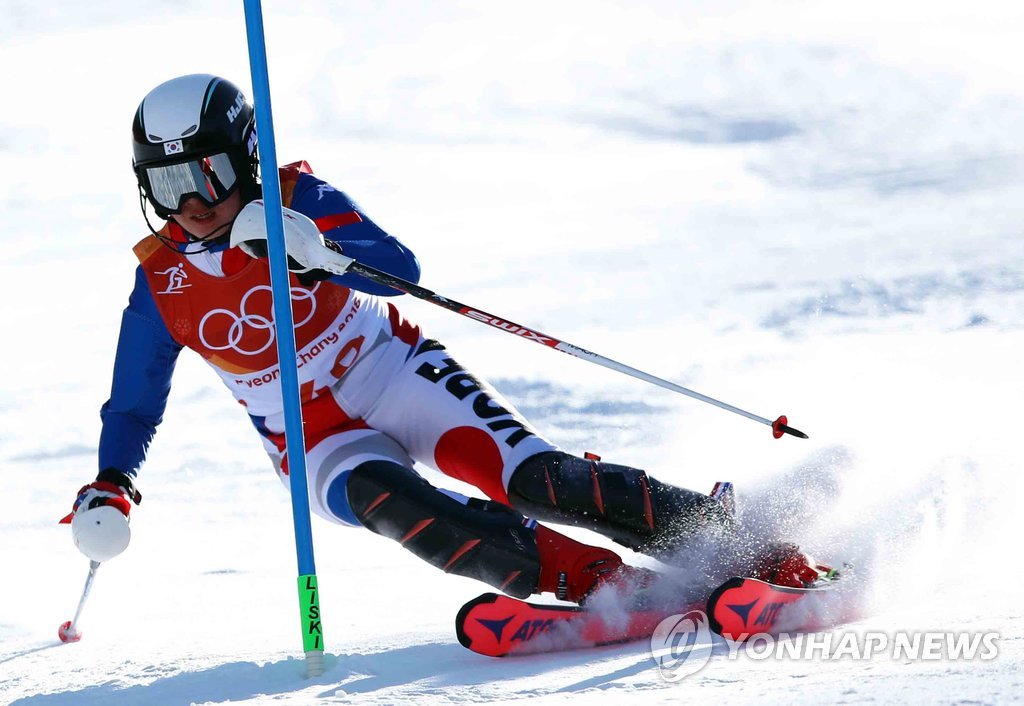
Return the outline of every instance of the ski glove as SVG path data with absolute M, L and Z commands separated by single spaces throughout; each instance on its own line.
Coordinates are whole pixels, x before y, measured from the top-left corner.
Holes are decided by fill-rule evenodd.
M 333 274 L 323 269 L 307 268 L 297 262 L 290 254 L 288 260 L 289 271 L 295 274 L 298 281 L 305 287 L 309 287 L 317 282 L 329 279 Z M 266 241 L 249 241 L 240 245 L 246 253 L 255 258 L 264 258 L 268 256 L 266 248 Z M 341 254 L 341 246 L 335 242 L 327 240 L 324 246 Z
M 132 503 L 141 504 L 141 494 L 135 487 L 131 477 L 115 469 L 105 469 L 99 473 L 96 481 L 80 488 L 71 513 L 59 521 L 63 524 L 71 524 L 73 540 L 77 548 L 91 560 L 99 562 L 106 561 L 124 551 L 130 540 L 129 515 Z
M 343 274 L 350 260 L 342 254 L 341 246 L 335 242 L 324 238 L 314 222 L 303 214 L 288 208 L 282 208 L 282 216 L 289 268 L 305 286 L 330 278 L 332 274 Z M 246 205 L 236 218 L 232 228 L 230 246 L 237 246 L 254 258 L 267 257 L 267 237 L 265 221 L 265 208 L 262 200 L 255 200 Z

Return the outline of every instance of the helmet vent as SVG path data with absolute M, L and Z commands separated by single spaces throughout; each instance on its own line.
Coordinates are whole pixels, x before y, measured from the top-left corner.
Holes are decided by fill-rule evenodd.
M 159 136 L 152 134 L 148 134 L 148 136 L 152 141 L 159 142 L 163 141 L 163 138 Z
M 181 132 L 181 137 L 186 137 L 194 132 L 198 129 L 198 125 L 194 124 L 182 133 Z

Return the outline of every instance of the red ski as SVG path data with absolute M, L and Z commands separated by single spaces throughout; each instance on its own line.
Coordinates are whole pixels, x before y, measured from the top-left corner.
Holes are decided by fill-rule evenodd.
M 757 579 L 733 577 L 713 591 L 707 602 L 707 613 L 712 631 L 734 641 L 743 641 L 756 634 L 777 634 L 783 632 L 811 632 L 842 623 L 847 619 L 842 602 L 830 589 L 838 584 L 838 575 L 833 572 L 810 588 L 792 588 L 773 585 Z
M 568 650 L 640 640 L 650 637 L 661 620 L 670 615 L 688 610 L 682 605 L 670 610 L 635 610 L 609 616 L 580 607 L 536 604 L 493 593 L 485 593 L 464 605 L 456 619 L 456 631 L 461 644 L 474 652 L 492 657 Z

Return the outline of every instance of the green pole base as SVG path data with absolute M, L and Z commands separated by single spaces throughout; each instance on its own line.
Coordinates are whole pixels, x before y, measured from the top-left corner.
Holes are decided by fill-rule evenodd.
M 322 674 L 322 668 L 324 645 L 320 610 L 317 578 L 315 574 L 299 575 L 298 580 L 300 619 L 303 636 L 303 648 L 309 663 L 310 653 L 319 653 L 320 670 Z

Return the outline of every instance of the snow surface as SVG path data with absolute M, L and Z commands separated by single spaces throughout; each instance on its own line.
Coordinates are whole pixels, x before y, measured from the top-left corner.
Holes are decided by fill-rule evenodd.
M 761 414 L 785 414 L 812 439 L 774 441 L 762 426 L 498 333 L 415 300 L 402 306 L 522 408 L 547 435 L 565 447 L 644 467 L 663 480 L 707 491 L 715 480 L 733 480 L 751 508 L 780 508 L 782 529 L 821 558 L 856 562 L 866 608 L 856 630 L 999 631 L 999 658 L 989 661 L 730 660 L 719 644 L 706 668 L 676 684 L 662 681 L 644 643 L 560 655 L 489 661 L 458 646 L 452 627 L 455 612 L 484 586 L 436 571 L 379 536 L 313 521 L 329 668 L 323 677 L 306 681 L 299 652 L 290 507 L 247 421 L 202 362 L 183 354 L 166 418 L 139 479 L 146 501 L 133 514 L 134 541 L 126 554 L 101 567 L 84 615 L 82 643 L 59 646 L 56 627 L 73 614 L 88 566 L 57 521 L 94 470 L 99 405 L 106 397 L 119 317 L 132 283 L 132 245 L 143 233 L 129 163 L 129 121 L 139 99 L 156 83 L 186 72 L 213 72 L 249 85 L 241 3 L 0 0 L 0 194 L 5 248 L 0 286 L 6 344 L 0 350 L 0 452 L 6 481 L 0 500 L 0 702 L 29 706 L 87 704 L 622 702 L 1011 702 L 1024 687 L 1019 536 L 1024 323 L 1024 88 L 1024 8 L 1012 2 L 476 2 L 267 2 L 265 9 L 280 160 L 305 159 L 419 253 L 427 286 Z

